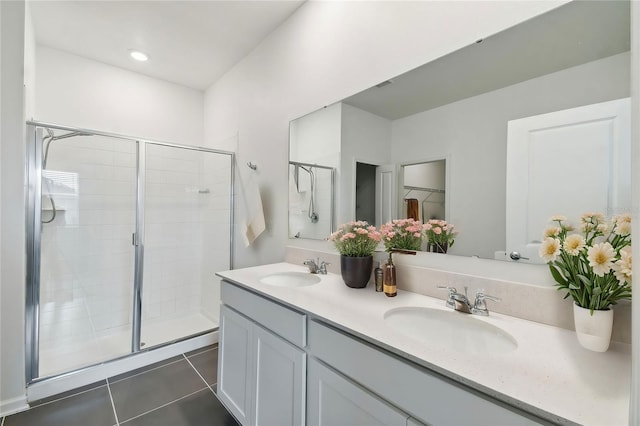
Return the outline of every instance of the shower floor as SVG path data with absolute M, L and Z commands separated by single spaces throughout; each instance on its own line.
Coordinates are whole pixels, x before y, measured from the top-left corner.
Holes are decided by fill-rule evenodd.
M 45 377 L 71 371 L 86 366 L 129 354 L 131 346 L 131 331 L 128 330 L 93 338 L 86 338 L 76 341 L 69 341 L 55 345 L 49 345 L 45 348 L 41 348 L 39 355 L 39 377 Z M 157 345 L 216 328 L 218 324 L 201 314 L 193 314 L 193 315 L 149 323 L 143 323 L 141 340 L 144 344 L 143 348 L 148 348 Z

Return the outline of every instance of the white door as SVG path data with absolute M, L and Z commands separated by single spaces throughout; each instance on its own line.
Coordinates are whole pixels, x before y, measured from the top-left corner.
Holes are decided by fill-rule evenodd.
M 254 357 L 253 352 L 253 324 L 243 316 L 222 304 L 220 314 L 220 335 L 217 394 L 220 399 L 238 420 L 245 426 L 251 424 L 250 417 L 252 404 L 253 364 Z
M 630 187 L 631 178 L 630 143 L 630 100 L 627 98 L 529 117 L 508 122 L 506 235 L 507 253 L 518 251 L 532 262 L 542 263 L 537 252 L 550 216 L 561 214 L 567 216 L 574 226 L 578 226 L 580 216 L 586 212 L 600 212 L 608 216 L 630 211 L 631 206 Z
M 329 368 L 315 359 L 310 359 L 308 369 L 308 401 L 307 406 L 308 412 L 307 423 L 311 426 L 328 426 L 363 425 L 373 426 L 378 425 L 406 425 L 408 416 L 383 400 L 370 393 L 355 383 Z
M 397 196 L 396 169 L 395 165 L 383 165 L 377 167 L 376 172 L 376 225 L 379 226 L 392 220 L 397 218 Z
M 256 325 L 254 331 L 255 340 L 254 341 L 256 357 L 255 398 L 255 411 L 252 423 L 258 426 L 272 426 L 305 425 L 304 394 L 305 387 L 306 353 L 270 332 Z

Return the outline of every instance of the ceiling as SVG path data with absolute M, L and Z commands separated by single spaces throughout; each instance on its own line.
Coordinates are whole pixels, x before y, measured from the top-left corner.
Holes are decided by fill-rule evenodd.
M 344 102 L 382 117 L 394 120 L 564 69 L 616 54 L 628 51 L 630 47 L 629 1 L 577 1 L 568 4 L 427 64 L 391 80 L 391 84 L 381 84 L 348 98 Z
M 206 89 L 258 45 L 263 39 L 283 22 L 302 4 L 304 0 L 271 1 L 267 0 L 255 1 L 152 1 L 148 0 L 130 1 L 111 0 L 107 1 L 36 1 L 29 1 L 37 43 L 111 65 L 200 90 Z M 131 48 L 147 53 L 150 59 L 146 62 L 136 62 L 128 56 Z

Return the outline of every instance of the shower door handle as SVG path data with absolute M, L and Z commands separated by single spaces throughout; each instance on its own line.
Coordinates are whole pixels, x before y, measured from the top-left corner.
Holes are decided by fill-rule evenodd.
M 136 237 L 136 233 L 132 233 L 132 245 L 134 246 L 138 246 L 139 244 Z

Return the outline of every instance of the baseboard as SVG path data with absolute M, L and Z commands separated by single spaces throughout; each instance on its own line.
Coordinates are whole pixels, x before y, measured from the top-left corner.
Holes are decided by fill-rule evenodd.
M 20 396 L 15 398 L 0 401 L 0 417 L 6 416 L 27 410 L 29 407 L 27 403 L 26 392 L 25 395 Z

